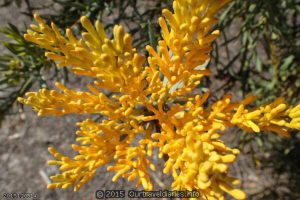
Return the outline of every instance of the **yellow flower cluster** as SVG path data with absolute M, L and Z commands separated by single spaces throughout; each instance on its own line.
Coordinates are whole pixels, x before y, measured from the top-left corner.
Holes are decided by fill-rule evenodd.
M 32 30 L 28 30 L 25 38 L 48 50 L 45 56 L 56 61 L 59 66 L 67 66 L 76 74 L 94 78 L 94 84 L 88 84 L 89 92 L 76 92 L 58 83 L 56 85 L 61 91 L 43 89 L 38 92 L 30 92 L 26 94 L 27 98 L 19 98 L 20 102 L 31 106 L 42 116 L 59 116 L 69 114 L 100 114 L 105 116 L 101 122 L 96 122 L 89 119 L 79 123 L 80 129 L 76 134 L 79 145 L 71 146 L 78 153 L 73 159 L 62 155 L 52 148 L 48 150 L 57 159 L 48 162 L 59 166 L 62 173 L 51 177 L 53 181 L 48 187 L 53 188 L 67 188 L 74 185 L 75 192 L 94 175 L 99 167 L 110 165 L 107 170 L 116 172 L 113 181 L 121 177 L 132 181 L 137 180 L 137 186 L 142 185 L 145 190 L 153 190 L 150 169 L 155 171 L 155 166 L 150 162 L 154 149 L 158 149 L 159 157 L 165 160 L 164 173 L 170 173 L 174 179 L 172 188 L 178 190 L 199 190 L 202 199 L 224 199 L 224 191 L 237 199 L 246 199 L 245 192 L 234 188 L 240 181 L 229 176 L 228 171 L 230 164 L 234 162 L 240 151 L 226 146 L 220 137 L 227 127 L 237 126 L 248 132 L 258 132 L 267 131 L 289 136 L 289 129 L 300 129 L 300 106 L 289 106 L 282 97 L 270 104 L 256 108 L 250 108 L 249 104 L 256 99 L 252 95 L 240 102 L 232 102 L 230 94 L 209 106 L 206 102 L 210 93 L 198 94 L 193 93 L 194 88 L 199 85 L 202 77 L 209 75 L 209 70 L 203 67 L 210 58 L 211 44 L 219 35 L 219 30 L 211 31 L 212 27 L 217 21 L 214 16 L 229 0 L 173 0 L 173 13 L 167 9 L 162 10 L 165 17 L 159 18 L 163 39 L 158 43 L 157 50 L 150 46 L 145 47 L 150 55 L 147 60 L 132 47 L 132 37 L 120 26 L 115 26 L 113 40 L 107 37 L 100 22 L 97 20 L 94 27 L 86 17 L 81 18 L 82 25 L 86 30 L 78 40 L 69 28 L 65 37 L 52 22 L 50 28 L 38 15 L 34 16 L 39 25 L 31 25 Z M 109 90 L 112 94 L 108 97 L 103 90 Z

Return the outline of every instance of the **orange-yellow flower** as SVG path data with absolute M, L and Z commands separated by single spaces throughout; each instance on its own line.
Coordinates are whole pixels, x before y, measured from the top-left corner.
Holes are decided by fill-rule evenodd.
M 235 126 L 249 132 L 271 131 L 289 137 L 289 129 L 300 129 L 300 106 L 289 106 L 282 97 L 270 104 L 254 108 L 247 106 L 256 99 L 252 95 L 240 102 L 233 102 L 229 95 L 211 105 L 205 105 L 210 93 L 194 94 L 193 90 L 200 84 L 202 78 L 209 75 L 210 71 L 204 67 L 210 58 L 212 42 L 219 36 L 219 30 L 211 30 L 217 20 L 214 16 L 229 0 L 173 0 L 173 12 L 167 9 L 162 10 L 164 17 L 158 18 L 162 31 L 162 39 L 156 48 L 149 46 L 145 47 L 150 55 L 147 59 L 132 46 L 132 37 L 120 26 L 116 25 L 113 30 L 113 39 L 107 37 L 101 23 L 97 20 L 94 26 L 85 16 L 81 18 L 81 22 L 86 31 L 79 40 L 74 36 L 71 29 L 67 29 L 65 37 L 53 23 L 49 27 L 38 15 L 34 16 L 39 25 L 31 25 L 31 29 L 24 35 L 26 39 L 33 42 L 47 50 L 46 56 L 57 62 L 59 67 L 69 67 L 74 74 L 94 77 L 94 84 L 87 85 L 90 91 L 80 92 L 74 91 L 58 83 L 56 85 L 60 91 L 43 89 L 38 92 L 30 92 L 26 94 L 27 98 L 19 98 L 20 102 L 31 106 L 42 116 L 59 116 L 69 114 L 100 114 L 105 117 L 100 123 L 88 119 L 78 124 L 77 143 L 71 147 L 78 153 L 73 159 L 59 153 L 50 146 L 49 151 L 57 159 L 49 161 L 49 164 L 59 165 L 62 173 L 51 177 L 53 181 L 48 187 L 53 188 L 59 187 L 66 188 L 73 186 L 76 191 L 92 178 L 98 168 L 109 165 L 107 170 L 116 172 L 113 181 L 121 177 L 131 181 L 137 180 L 137 186 L 141 185 L 146 190 L 153 190 L 150 169 L 155 171 L 155 167 L 150 158 L 153 154 L 153 149 L 158 149 L 160 159 L 164 156 L 166 160 L 163 172 L 172 174 L 173 179 L 172 188 L 178 190 L 199 190 L 203 199 L 224 199 L 224 191 L 237 199 L 246 199 L 245 192 L 234 187 L 241 182 L 228 175 L 228 169 L 235 160 L 240 150 L 227 147 L 220 138 L 226 127 Z M 108 96 L 102 90 L 109 90 L 112 95 Z

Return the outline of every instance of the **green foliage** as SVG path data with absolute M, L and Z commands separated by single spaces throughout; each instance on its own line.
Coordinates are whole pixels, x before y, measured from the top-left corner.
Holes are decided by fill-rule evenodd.
M 52 67 L 52 62 L 48 61 L 43 55 L 43 51 L 31 43 L 24 40 L 23 35 L 13 24 L 9 24 L 9 26 L 1 29 L 1 33 L 5 35 L 11 41 L 7 42 L 2 41 L 2 43 L 10 53 L 0 55 L 0 119 L 2 119 L 7 112 L 12 106 L 16 100 L 17 97 L 24 95 L 24 93 L 30 89 L 34 82 L 38 81 L 41 86 L 45 86 L 45 82 L 41 74 L 41 70 L 44 68 L 48 68 Z
M 223 43 L 216 45 L 218 50 L 214 56 L 213 66 L 217 66 L 217 71 L 216 73 L 218 78 L 224 78 L 227 80 L 222 87 L 228 90 L 239 84 L 240 91 L 244 94 L 250 93 L 264 97 L 264 102 L 268 101 L 278 95 L 287 97 L 290 102 L 294 103 L 300 100 L 300 62 L 299 58 L 300 50 L 300 42 L 298 39 L 300 35 L 299 22 L 299 15 L 300 7 L 296 0 L 264 0 L 266 1 L 256 0 L 247 1 L 241 0 L 236 0 L 229 5 L 220 17 L 219 29 L 223 30 Z M 226 55 L 220 58 L 224 51 Z

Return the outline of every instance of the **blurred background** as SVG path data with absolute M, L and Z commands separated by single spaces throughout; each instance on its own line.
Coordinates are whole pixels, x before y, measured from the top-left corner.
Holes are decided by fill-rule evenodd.
M 97 175 L 76 194 L 71 190 L 47 190 L 48 177 L 58 172 L 58 168 L 45 164 L 51 157 L 47 150 L 47 146 L 53 146 L 67 155 L 73 155 L 70 146 L 75 140 L 76 122 L 82 120 L 86 116 L 67 116 L 59 118 L 49 117 L 38 118 L 31 108 L 20 106 L 15 99 L 29 91 L 35 91 L 41 88 L 53 88 L 54 82 L 59 80 L 71 88 L 81 90 L 89 80 L 83 77 L 76 77 L 66 69 L 56 68 L 53 62 L 45 58 L 44 50 L 24 40 L 22 35 L 33 21 L 32 14 L 38 12 L 47 22 L 54 21 L 63 31 L 70 26 L 78 36 L 82 28 L 79 23 L 80 16 L 85 15 L 93 21 L 100 18 L 109 33 L 114 24 L 122 24 L 134 37 L 134 44 L 140 52 L 146 53 L 144 47 L 148 44 L 155 46 L 160 38 L 160 30 L 156 20 L 161 14 L 162 8 L 171 7 L 171 1 L 167 0 L 15 0 L 0 0 L 0 126 L 0 189 L 2 193 L 16 192 L 20 193 L 25 192 L 36 193 L 39 199 L 95 199 L 95 190 L 100 189 L 133 189 L 135 184 L 120 180 L 117 184 L 111 182 L 112 174 L 101 168 Z M 250 93 L 259 97 L 256 105 L 261 105 L 280 96 L 285 97 L 290 104 L 300 103 L 300 25 L 300 0 L 234 0 L 219 15 L 219 23 L 215 26 L 223 33 L 215 43 L 211 61 L 208 66 L 214 74 L 205 79 L 199 87 L 208 87 L 212 92 L 211 102 L 215 101 L 227 93 L 232 93 L 238 101 Z M 252 133 L 246 134 L 236 129 L 229 129 L 224 139 L 229 146 L 239 148 L 242 152 L 237 161 L 231 168 L 231 174 L 242 180 L 242 188 L 248 193 L 248 199 L 300 199 L 300 132 L 294 131 L 290 139 L 272 134 L 262 133 L 258 134 Z M 159 172 L 154 177 L 155 189 L 169 189 L 171 178 Z M 159 167 L 164 164 L 159 162 Z

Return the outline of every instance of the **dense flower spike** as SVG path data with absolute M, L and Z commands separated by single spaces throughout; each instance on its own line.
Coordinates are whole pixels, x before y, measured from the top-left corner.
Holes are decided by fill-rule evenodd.
M 95 95 L 88 92 L 76 92 L 65 87 L 59 83 L 56 83 L 56 86 L 64 93 L 59 93 L 58 91 L 54 90 L 41 89 L 38 93 L 33 92 L 29 92 L 25 95 L 29 98 L 25 99 L 21 99 L 20 102 L 31 105 L 34 109 L 38 111 L 38 115 L 42 116 L 45 115 L 54 115 L 58 116 L 73 113 L 79 114 L 83 114 L 100 113 L 104 115 L 108 115 L 114 112 L 120 105 L 110 99 L 104 94 L 96 90 L 93 86 L 89 86 L 93 91 L 94 89 Z
M 43 89 L 38 92 L 26 93 L 27 98 L 19 98 L 20 102 L 31 106 L 42 116 L 52 115 L 57 116 L 68 114 L 100 114 L 106 117 L 100 122 L 95 122 L 89 119 L 79 123 L 80 129 L 76 134 L 79 145 L 71 146 L 79 154 L 72 158 L 62 155 L 52 148 L 48 150 L 57 159 L 48 162 L 59 166 L 62 173 L 51 177 L 53 181 L 48 187 L 53 188 L 59 187 L 66 188 L 73 186 L 76 191 L 92 178 L 98 168 L 109 165 L 106 170 L 116 172 L 113 181 L 121 177 L 137 183 L 147 190 L 152 190 L 151 171 L 156 171 L 151 159 L 154 148 L 158 149 L 159 157 L 165 160 L 164 173 L 170 173 L 174 179 L 172 188 L 178 190 L 200 190 L 201 199 L 224 199 L 224 191 L 237 199 L 246 199 L 245 192 L 234 188 L 240 181 L 228 175 L 230 164 L 234 162 L 240 150 L 227 147 L 220 138 L 226 127 L 237 126 L 248 132 L 273 132 L 289 137 L 289 129 L 300 129 L 300 105 L 294 107 L 287 104 L 282 97 L 272 103 L 255 108 L 248 105 L 256 99 L 252 95 L 240 102 L 232 102 L 230 94 L 211 105 L 205 104 L 210 93 L 198 94 L 192 93 L 193 89 L 200 84 L 201 78 L 211 73 L 204 67 L 210 58 L 211 44 L 219 35 L 219 30 L 211 30 L 216 21 L 214 16 L 229 0 L 174 0 L 173 5 L 174 13 L 164 8 L 163 13 L 164 17 L 159 18 L 163 38 L 158 44 L 157 51 L 151 46 L 146 47 L 149 53 L 146 66 L 146 59 L 133 48 L 131 36 L 125 32 L 121 26 L 114 26 L 112 40 L 107 37 L 100 22 L 96 21 L 95 28 L 85 16 L 80 20 L 87 32 L 82 33 L 82 39 L 77 39 L 69 28 L 65 37 L 52 22 L 50 28 L 38 15 L 34 15 L 38 25 L 32 25 L 25 38 L 48 50 L 45 56 L 56 61 L 58 65 L 70 67 L 75 74 L 95 78 L 94 85 L 86 85 L 91 92 L 76 92 L 58 83 L 56 85 L 61 91 Z M 103 89 L 109 90 L 111 95 L 106 95 Z
M 50 27 L 43 22 L 43 20 L 37 15 L 34 16 L 39 25 L 30 25 L 33 30 L 28 30 L 28 34 L 25 34 L 25 38 L 52 52 L 47 52 L 45 56 L 58 62 L 58 66 L 72 66 L 72 70 L 75 74 L 88 76 L 96 78 L 99 80 L 98 85 L 115 92 L 126 92 L 134 90 L 140 91 L 143 87 L 143 80 L 146 74 L 142 72 L 145 60 L 144 56 L 138 54 L 132 46 L 132 37 L 127 33 L 125 33 L 123 27 L 116 25 L 114 28 L 114 39 L 111 40 L 107 38 L 102 25 L 99 21 L 95 22 L 95 29 L 86 16 L 81 18 L 82 26 L 88 31 L 81 34 L 83 39 L 77 40 L 70 29 L 65 30 L 67 37 L 63 36 L 53 22 Z

